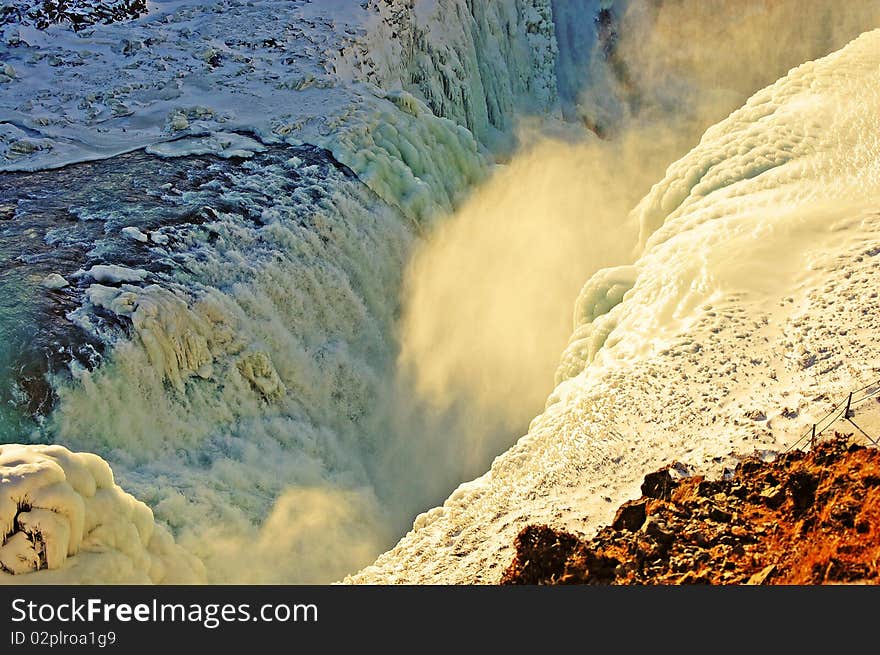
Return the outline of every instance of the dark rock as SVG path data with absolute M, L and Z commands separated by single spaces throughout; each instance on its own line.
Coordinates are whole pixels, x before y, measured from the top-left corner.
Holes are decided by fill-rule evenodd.
M 759 459 L 752 456 L 741 461 L 737 464 L 736 471 L 738 475 L 748 475 L 758 470 L 764 466 L 764 463 Z
M 670 476 L 668 468 L 664 468 L 646 475 L 641 486 L 641 491 L 644 496 L 664 500 L 670 500 L 672 492 L 676 485 Z
M 524 528 L 517 537 L 516 542 L 517 557 L 506 572 L 502 584 L 538 584 L 557 581 L 562 577 L 567 560 L 579 543 L 576 537 L 565 533 L 558 532 L 545 525 L 535 525 Z
M 659 521 L 653 519 L 646 522 L 643 529 L 646 534 L 654 538 L 658 543 L 667 545 L 673 542 L 675 538 L 675 534 L 667 528 L 667 526 Z
M 626 530 L 634 532 L 640 529 L 645 522 L 647 515 L 647 500 L 641 499 L 639 500 L 629 501 L 619 508 L 612 523 L 612 527 L 616 530 Z
M 804 511 L 813 504 L 815 497 L 815 493 L 819 483 L 818 476 L 803 470 L 792 473 L 785 485 L 786 490 L 792 499 L 794 505 L 795 511 L 799 513 Z
M 709 512 L 709 518 L 714 521 L 721 523 L 730 523 L 732 516 L 732 514 L 717 507 L 713 507 Z

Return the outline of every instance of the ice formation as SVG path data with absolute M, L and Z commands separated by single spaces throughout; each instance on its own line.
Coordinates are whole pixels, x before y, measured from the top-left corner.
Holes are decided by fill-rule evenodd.
M 77 269 L 63 268 L 47 277 L 56 299 L 76 299 L 65 315 L 90 343 L 106 346 L 106 360 L 96 369 L 94 352 L 71 363 L 72 379 L 52 379 L 58 403 L 45 428 L 52 439 L 106 455 L 129 490 L 146 502 L 208 566 L 210 580 L 329 580 L 363 564 L 388 543 L 389 505 L 408 505 L 389 490 L 376 500 L 376 479 L 388 477 L 388 432 L 393 431 L 388 384 L 395 363 L 394 323 L 401 275 L 412 243 L 433 218 L 451 210 L 490 169 L 490 149 L 510 146 L 518 111 L 555 112 L 555 44 L 548 0 L 489 3 L 448 0 L 419 3 L 416 12 L 405 2 L 224 2 L 220 13 L 196 2 L 158 1 L 138 21 L 38 31 L 26 19 L 0 25 L 11 74 L 0 101 L 0 157 L 6 170 L 35 170 L 142 149 L 163 159 L 215 155 L 230 161 L 229 169 L 215 164 L 216 179 L 182 190 L 177 179 L 157 191 L 158 199 L 190 222 L 162 225 L 167 215 L 132 212 L 86 199 L 66 202 L 86 230 L 92 223 L 106 226 Z M 319 551 L 332 552 L 308 531 L 309 521 L 294 519 L 284 543 L 301 554 L 282 569 L 266 544 L 259 563 L 248 557 L 248 543 L 276 541 L 254 535 L 255 525 L 276 512 L 309 514 L 304 502 L 335 508 L 341 498 L 350 508 L 330 511 L 350 552 L 309 565 Z M 49 229 L 46 243 L 70 246 L 70 231 Z M 402 454 L 419 452 L 419 439 L 403 434 Z M 71 289 L 58 286 L 63 275 L 77 283 Z M 359 535 L 366 519 L 373 533 Z
M 60 584 L 97 582 L 162 583 L 192 584 L 205 581 L 205 572 L 201 562 L 175 543 L 169 531 L 155 523 L 151 509 L 116 485 L 110 468 L 104 460 L 92 453 L 74 453 L 59 445 L 32 445 L 0 444 L 0 532 L 4 536 L 0 550 L 0 583 L 19 583 L 23 581 L 47 584 Z

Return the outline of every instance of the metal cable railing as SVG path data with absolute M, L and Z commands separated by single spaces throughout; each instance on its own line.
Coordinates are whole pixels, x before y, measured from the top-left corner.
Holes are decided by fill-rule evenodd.
M 880 445 L 880 435 L 873 437 L 865 432 L 854 420 L 856 407 L 873 398 L 880 397 L 880 380 L 876 380 L 860 388 L 850 392 L 848 396 L 835 405 L 828 413 L 815 423 L 796 441 L 783 452 L 788 452 L 794 449 L 803 449 L 808 446 L 812 447 L 816 442 L 829 428 L 840 420 L 844 420 L 848 422 L 875 446 Z

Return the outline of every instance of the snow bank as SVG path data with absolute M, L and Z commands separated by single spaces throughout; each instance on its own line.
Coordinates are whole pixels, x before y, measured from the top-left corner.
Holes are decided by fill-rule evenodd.
M 495 460 L 487 474 L 458 488 L 442 506 L 423 514 L 396 547 L 348 581 L 374 583 L 496 582 L 511 557 L 514 536 L 527 523 L 546 523 L 586 535 L 611 519 L 612 508 L 637 493 L 643 474 L 673 460 L 684 461 L 700 472 L 714 471 L 756 448 L 781 449 L 794 442 L 837 398 L 875 378 L 880 367 L 880 303 L 876 291 L 880 276 L 876 258 L 880 250 L 880 118 L 880 31 L 872 31 L 827 58 L 804 64 L 750 99 L 743 108 L 707 131 L 699 145 L 673 165 L 632 213 L 642 226 L 638 259 L 632 267 L 603 270 L 586 283 L 575 311 L 575 331 L 546 408 L 515 446 Z
M 116 486 L 109 464 L 92 453 L 75 453 L 59 445 L 34 445 L 2 444 L 0 450 L 0 583 L 34 582 L 55 584 L 84 583 L 196 583 L 204 580 L 204 569 L 201 562 L 176 545 L 167 530 L 155 522 L 151 509 Z

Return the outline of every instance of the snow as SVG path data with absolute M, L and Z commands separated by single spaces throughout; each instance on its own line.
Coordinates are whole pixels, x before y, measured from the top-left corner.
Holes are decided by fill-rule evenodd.
M 265 151 L 266 147 L 261 143 L 251 138 L 242 135 L 219 132 L 201 136 L 186 137 L 172 141 L 155 144 L 146 147 L 146 152 L 163 157 L 179 157 L 193 155 L 213 154 L 225 158 L 239 157 L 244 158 L 252 157 L 254 153 Z
M 97 264 L 84 271 L 77 271 L 73 276 L 79 278 L 91 278 L 97 282 L 106 283 L 135 282 L 143 281 L 149 275 L 149 271 L 142 269 L 134 269 L 112 264 Z
M 46 276 L 41 283 L 43 287 L 50 289 L 60 289 L 69 286 L 69 282 L 64 277 L 57 273 L 53 273 Z
M 644 473 L 677 459 L 713 476 L 753 449 L 784 450 L 849 391 L 877 378 L 880 367 L 877 252 L 880 239 L 880 143 L 877 138 L 880 109 L 880 30 L 864 34 L 839 52 L 796 68 L 777 83 L 755 94 L 744 107 L 706 132 L 699 145 L 673 165 L 632 213 L 642 229 L 635 265 L 602 271 L 587 282 L 577 304 L 574 334 L 545 411 L 533 420 L 528 432 L 481 477 L 460 487 L 443 505 L 420 516 L 409 533 L 373 565 L 346 579 L 355 583 L 494 583 L 510 560 L 514 536 L 526 523 L 547 523 L 589 536 L 609 520 L 617 504 L 636 495 Z
M 149 240 L 149 236 L 140 231 L 137 227 L 133 226 L 128 226 L 121 229 L 121 233 L 127 238 L 143 243 L 145 243 Z
M 43 31 L 22 23 L 0 27 L 0 54 L 16 72 L 0 96 L 0 170 L 31 170 L 109 156 L 145 147 L 162 157 L 205 152 L 239 158 L 260 150 L 259 142 L 312 143 L 330 149 L 339 160 L 357 172 L 380 195 L 417 221 L 449 210 L 459 194 L 483 175 L 487 163 L 480 149 L 511 143 L 515 112 L 524 108 L 537 112 L 552 112 L 555 105 L 555 44 L 548 0 L 517 0 L 511 3 L 467 3 L 463 0 L 443 0 L 422 5 L 413 13 L 403 1 L 359 3 L 355 0 L 320 2 L 265 0 L 227 0 L 221 3 L 153 2 L 147 15 L 133 22 L 90 26 L 75 32 L 56 26 Z M 436 150 L 434 158 L 418 155 Z
M 165 583 L 188 584 L 204 581 L 204 568 L 198 560 L 176 545 L 166 528 L 154 522 L 152 510 L 115 485 L 112 472 L 105 461 L 92 453 L 75 453 L 60 445 L 37 445 L 3 444 L 0 448 L 0 533 L 4 537 L 0 552 L 0 584 L 30 583 L 67 584 L 99 580 L 105 583 Z
M 474 450 L 467 434 L 424 432 L 409 416 L 423 410 L 395 374 L 400 282 L 415 240 L 489 174 L 493 157 L 512 147 L 521 115 L 559 116 L 556 76 L 563 74 L 569 104 L 578 90 L 577 68 L 595 44 L 560 62 L 548 0 L 473 2 L 463 0 L 385 1 L 174 0 L 149 3 L 149 14 L 130 23 L 43 31 L 26 24 L 0 26 L 0 54 L 5 62 L 0 99 L 0 169 L 22 171 L 140 150 L 166 159 L 205 153 L 223 158 L 203 187 L 181 191 L 169 182 L 154 192 L 181 214 L 209 198 L 219 202 L 195 224 L 140 223 L 91 209 L 70 209 L 80 220 L 105 220 L 109 234 L 126 236 L 124 256 L 72 273 L 81 305 L 65 316 L 107 349 L 100 367 L 88 370 L 74 362 L 70 378 L 50 380 L 60 400 L 38 436 L 101 454 L 141 503 L 115 486 L 107 463 L 94 455 L 23 445 L 18 466 L 0 562 L 29 581 L 327 582 L 368 563 L 410 516 L 415 497 L 449 473 L 431 457 L 448 452 L 464 462 Z M 644 472 L 678 458 L 712 472 L 744 450 L 781 447 L 826 410 L 835 395 L 877 374 L 877 266 L 877 68 L 880 37 L 870 33 L 841 53 L 801 67 L 708 132 L 698 147 L 674 164 L 629 217 L 642 228 L 634 263 L 601 271 L 587 281 L 576 303 L 572 339 L 561 358 L 554 391 L 524 437 L 479 478 L 460 486 L 443 505 L 418 516 L 408 536 L 351 582 L 495 582 L 519 527 L 537 520 L 588 533 L 607 520 L 616 502 L 635 494 Z M 566 20 L 585 30 L 597 2 L 567 4 Z M 19 513 L 17 500 L 46 487 L 44 504 Z M 305 147 L 272 160 L 279 144 L 324 146 L 336 159 Z M 60 289 L 64 279 L 56 272 L 43 285 Z M 541 262 L 536 255 L 517 264 L 522 272 Z M 125 265 L 135 253 L 151 257 L 149 263 Z

